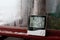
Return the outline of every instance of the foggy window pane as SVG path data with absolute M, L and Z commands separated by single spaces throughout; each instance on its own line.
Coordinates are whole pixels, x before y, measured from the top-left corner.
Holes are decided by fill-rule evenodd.
M 21 9 L 21 0 L 0 0 L 0 25 L 7 23 L 9 23 L 17 19 L 21 19 L 20 12 L 21 12 L 20 7 Z

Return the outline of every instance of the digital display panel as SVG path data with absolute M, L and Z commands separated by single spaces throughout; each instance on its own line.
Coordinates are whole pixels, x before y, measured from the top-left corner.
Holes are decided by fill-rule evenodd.
M 46 21 L 46 16 L 30 16 L 29 19 L 29 29 L 33 30 L 34 29 L 45 29 Z

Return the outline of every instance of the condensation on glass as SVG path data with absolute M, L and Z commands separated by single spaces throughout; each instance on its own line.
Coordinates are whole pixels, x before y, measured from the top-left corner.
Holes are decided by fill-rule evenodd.
M 0 0 L 0 25 L 5 26 L 19 26 L 17 27 L 22 26 L 26 27 L 28 23 L 28 16 L 31 15 L 39 15 L 43 13 L 44 14 L 43 12 L 45 12 L 45 6 L 44 8 L 45 4 L 44 6 L 44 0 Z
M 60 0 L 46 0 L 46 10 L 48 14 L 48 22 L 47 20 L 48 24 L 48 28 L 51 29 L 59 29 L 60 31 L 60 24 L 59 26 L 60 22 L 59 19 L 60 21 Z
M 56 11 L 57 6 L 58 2 L 58 0 L 46 0 L 46 9 L 47 13 L 55 13 Z

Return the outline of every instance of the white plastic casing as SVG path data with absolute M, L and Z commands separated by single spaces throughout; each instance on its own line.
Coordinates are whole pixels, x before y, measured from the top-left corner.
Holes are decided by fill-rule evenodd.
M 27 33 L 29 35 L 41 36 L 45 36 L 46 34 L 46 30 L 36 30 L 32 31 L 28 30 Z

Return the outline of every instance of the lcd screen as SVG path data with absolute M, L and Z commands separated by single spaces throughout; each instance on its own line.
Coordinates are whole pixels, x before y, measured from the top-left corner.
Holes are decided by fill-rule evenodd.
M 45 29 L 46 21 L 46 16 L 30 16 L 29 19 L 29 29 L 33 30 L 34 29 Z

